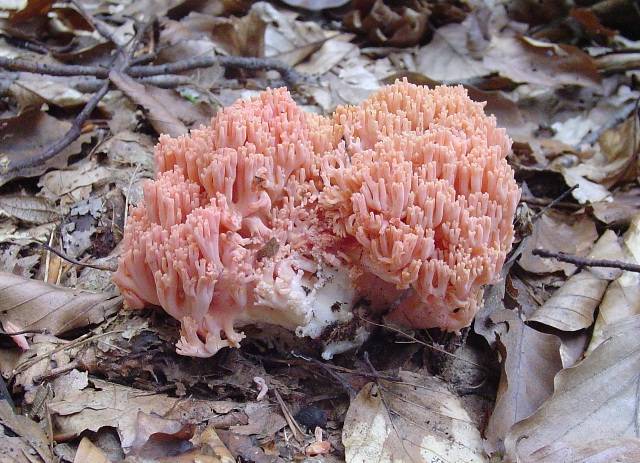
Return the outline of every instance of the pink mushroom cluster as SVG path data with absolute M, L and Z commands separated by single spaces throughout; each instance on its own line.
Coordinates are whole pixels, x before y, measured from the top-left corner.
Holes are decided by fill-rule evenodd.
M 182 324 L 177 349 L 180 354 L 207 357 L 227 346 L 237 347 L 244 336 L 235 329 L 244 324 L 276 324 L 295 331 L 300 336 L 320 337 L 327 327 L 352 321 L 354 305 L 367 299 L 370 310 L 387 311 L 391 321 L 418 328 L 438 327 L 452 332 L 469 325 L 481 302 L 483 286 L 496 280 L 513 240 L 512 220 L 520 193 L 506 159 L 511 143 L 504 130 L 496 127 L 495 119 L 484 114 L 483 105 L 470 100 L 462 87 L 438 87 L 434 89 L 398 82 L 382 89 L 358 106 L 339 107 L 330 119 L 300 110 L 285 89 L 268 90 L 249 100 L 239 101 L 218 113 L 210 125 L 178 138 L 162 136 L 156 148 L 157 179 L 144 185 L 144 201 L 132 209 L 125 231 L 123 253 L 114 279 L 129 307 L 160 306 Z M 354 345 L 344 341 L 327 355 Z

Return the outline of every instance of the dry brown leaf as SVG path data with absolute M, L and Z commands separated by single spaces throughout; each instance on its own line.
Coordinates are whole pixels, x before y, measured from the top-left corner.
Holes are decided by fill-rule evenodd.
M 622 225 L 629 224 L 635 215 L 640 212 L 640 188 L 633 187 L 628 190 L 618 191 L 612 193 L 611 201 L 601 201 L 592 204 L 593 212 L 596 218 L 608 225 Z
M 569 45 L 548 43 L 527 37 L 494 36 L 488 49 L 483 58 L 483 65 L 492 71 L 497 72 L 515 82 L 531 83 L 548 87 L 556 87 L 564 85 L 594 86 L 600 84 L 600 75 L 593 59 L 579 48 Z
M 366 34 L 369 41 L 378 45 L 403 47 L 415 45 L 421 42 L 429 29 L 429 21 L 431 14 L 431 10 L 427 4 L 422 2 L 403 2 L 399 5 L 381 0 L 366 0 L 353 2 L 354 10 L 346 15 L 343 21 L 351 30 Z
M 235 403 L 229 402 L 171 398 L 163 394 L 156 394 L 100 380 L 92 379 L 93 387 L 88 387 L 82 390 L 71 390 L 56 399 L 48 405 L 56 428 L 61 434 L 78 435 L 87 430 L 95 431 L 104 426 L 114 427 L 118 431 L 123 449 L 128 452 L 135 443 L 138 432 L 138 413 L 154 414 L 168 420 L 178 420 L 185 424 L 191 423 L 195 424 L 239 408 Z
M 80 191 L 87 186 L 90 193 L 92 186 L 103 184 L 116 174 L 112 168 L 98 165 L 92 159 L 88 159 L 79 162 L 66 169 L 60 170 L 53 170 L 41 176 L 37 184 L 41 189 L 41 193 L 44 197 L 54 201 L 66 196 Z M 78 197 L 74 197 L 71 204 L 75 204 L 86 198 Z
M 79 444 L 77 452 L 74 459 L 74 463 L 111 463 L 107 456 L 86 437 L 83 437 Z
M 566 462 L 595 463 L 637 463 L 640 459 L 640 438 L 623 438 L 605 439 L 607 438 L 590 441 L 583 444 L 579 443 L 573 446 L 564 445 L 561 443 L 553 443 L 549 447 L 536 452 L 532 456 L 534 463 L 555 463 L 559 461 Z
M 10 218 L 33 224 L 44 224 L 54 221 L 60 217 L 60 214 L 54 210 L 54 205 L 43 198 L 25 195 L 2 195 L 0 198 L 0 212 L 4 213 Z
M 432 79 L 439 81 L 461 81 L 484 76 L 491 72 L 478 57 L 472 55 L 469 49 L 481 45 L 475 42 L 475 36 L 472 32 L 477 22 L 475 15 L 470 15 L 463 23 L 446 25 L 436 30 L 430 43 L 418 50 L 416 57 L 416 70 Z
M 33 276 L 32 273 L 35 267 L 40 261 L 41 255 L 37 253 L 23 257 L 19 257 L 19 253 L 22 249 L 21 245 L 9 244 L 0 254 L 0 271 L 2 271 L 29 278 Z M 5 238 L 4 235 L 0 235 L 0 242 L 4 242 Z
M 314 53 L 308 61 L 296 66 L 296 70 L 303 73 L 321 75 L 329 71 L 343 60 L 348 55 L 356 51 L 359 47 L 349 42 L 354 38 L 354 34 L 340 34 L 322 43 L 324 44 Z
M 193 11 L 179 21 L 163 20 L 164 26 L 161 38 L 179 49 L 188 50 L 196 56 L 206 51 L 235 56 L 249 56 L 260 57 L 264 56 L 264 36 L 266 25 L 264 21 L 253 11 L 243 17 L 212 15 Z
M 544 305 L 534 312 L 527 320 L 541 323 L 565 331 L 576 331 L 590 327 L 594 320 L 594 313 L 601 301 L 609 282 L 619 277 L 622 271 L 618 269 L 588 268 L 574 275 L 546 301 Z M 596 243 L 587 257 L 594 259 L 605 259 L 620 260 L 624 258 L 617 236 L 612 230 L 607 230 Z
M 551 273 L 563 270 L 567 276 L 574 272 L 576 267 L 572 264 L 557 261 L 553 259 L 544 259 L 530 254 L 533 249 L 540 248 L 555 252 L 564 252 L 572 255 L 585 256 L 598 237 L 595 225 L 591 219 L 585 215 L 574 217 L 567 216 L 556 213 L 548 213 L 541 216 L 534 224 L 533 232 L 523 247 L 522 254 L 518 262 L 521 267 L 530 272 L 537 273 Z
M 617 184 L 632 180 L 637 177 L 637 143 L 635 135 L 638 129 L 637 118 L 634 114 L 620 124 L 602 133 L 595 148 L 595 152 L 590 158 L 569 167 L 562 167 L 560 171 L 564 177 L 566 182 L 570 186 L 579 185 L 578 189 L 573 192 L 573 196 L 581 203 L 611 202 L 609 188 Z
M 51 77 L 43 78 L 43 76 L 35 74 L 27 74 L 21 77 L 15 84 L 20 86 L 49 103 L 58 106 L 65 108 L 76 108 L 86 103 L 92 95 L 83 93 L 73 88 L 73 85 L 82 81 L 78 78 L 60 77 L 59 78 Z
M 498 336 L 498 348 L 501 358 L 501 372 L 495 407 L 485 431 L 486 442 L 485 449 L 490 453 L 503 451 L 503 439 L 509 429 L 516 423 L 533 413 L 553 392 L 553 379 L 556 373 L 562 369 L 560 354 L 560 340 L 556 336 L 539 332 L 525 325 L 516 312 L 509 310 L 505 310 L 496 314 L 492 318 L 495 323 L 506 322 L 508 326 L 508 331 Z
M 267 25 L 253 9 L 249 14 L 241 18 L 233 17 L 223 18 L 212 18 L 209 32 L 209 36 L 214 44 L 229 55 L 236 56 L 247 56 L 260 57 L 264 56 L 265 48 L 265 33 Z
M 122 297 L 109 294 L 98 294 L 50 285 L 38 280 L 31 280 L 12 274 L 1 272 L 0 277 L 0 323 L 10 322 L 24 330 L 46 330 L 51 333 L 58 334 L 74 329 L 101 322 L 109 315 L 118 310 L 122 303 Z
M 237 434 L 246 435 L 256 435 L 260 438 L 272 437 L 277 432 L 286 426 L 287 422 L 280 412 L 277 406 L 264 402 L 247 403 L 244 411 L 247 415 L 249 422 L 245 425 L 232 426 L 230 430 Z
M 252 6 L 251 12 L 258 15 L 267 26 L 265 33 L 264 56 L 277 58 L 290 65 L 296 65 L 315 51 L 328 39 L 337 34 L 332 31 L 325 31 L 316 21 L 297 21 L 298 14 L 290 11 L 280 10 L 266 2 L 258 2 Z
M 153 172 L 154 168 L 154 161 L 153 154 L 154 142 L 150 135 L 125 130 L 115 134 L 115 135 L 104 142 L 99 148 L 99 152 L 106 153 L 110 160 L 115 163 L 127 165 L 138 166 L 141 171 Z
M 10 14 L 9 18 L 12 24 L 18 24 L 32 18 L 44 15 L 51 7 L 54 2 L 51 0 L 22 0 L 16 7 L 16 3 L 10 4 L 14 8 L 7 8 L 3 6 L 1 10 L 10 9 Z
M 91 137 L 87 134 L 83 134 L 60 153 L 54 157 L 33 167 L 16 169 L 16 163 L 25 161 L 34 156 L 38 155 L 45 150 L 54 142 L 61 138 L 69 129 L 72 124 L 57 119 L 38 109 L 25 111 L 17 116 L 9 119 L 5 119 L 0 126 L 0 138 L 2 142 L 0 149 L 0 186 L 17 177 L 25 177 L 38 176 L 51 167 L 64 167 L 69 157 L 80 152 L 81 145 Z
M 605 336 L 606 340 L 585 359 L 574 367 L 560 372 L 554 380 L 554 393 L 534 414 L 514 426 L 506 436 L 505 447 L 510 458 L 524 463 L 544 461 L 577 461 L 574 455 L 586 446 L 603 439 L 637 438 L 638 372 L 640 368 L 640 338 L 637 334 L 640 329 L 640 316 L 634 316 L 607 327 Z M 558 454 L 558 449 L 562 449 L 562 453 Z
M 175 455 L 183 452 L 185 448 L 189 448 L 193 445 L 188 441 L 193 438 L 195 430 L 195 425 L 191 424 L 183 424 L 179 419 L 169 419 L 153 414 L 148 414 L 141 411 L 138 413 L 135 425 L 136 436 L 131 449 L 131 454 L 144 459 L 152 460 L 161 459 L 169 455 Z
M 560 354 L 563 368 L 569 368 L 573 366 L 582 359 L 588 344 L 590 336 L 585 329 L 584 331 L 572 332 L 568 332 L 560 333 L 559 336 L 561 341 Z
M 221 463 L 232 463 L 236 461 L 233 456 L 226 447 L 217 434 L 216 429 L 212 426 L 207 426 L 204 431 L 200 434 L 198 439 L 202 452 L 207 455 L 211 455 L 212 454 L 218 457 Z
M 110 80 L 122 91 L 126 94 L 134 101 L 145 109 L 149 123 L 151 124 L 158 134 L 167 134 L 174 137 L 187 133 L 188 129 L 184 122 L 179 119 L 171 106 L 175 99 L 168 101 L 159 98 L 158 91 L 162 90 L 164 95 L 172 93 L 170 91 L 156 88 L 152 90 L 152 87 L 137 82 L 132 78 L 124 74 L 114 71 L 110 72 Z
M 640 273 L 625 271 L 614 281 L 610 284 L 602 300 L 594 327 L 592 337 L 587 350 L 587 354 L 591 353 L 594 349 L 604 341 L 604 331 L 609 324 L 621 322 L 626 319 L 640 314 Z M 640 263 L 640 215 L 636 215 L 631 225 L 623 237 L 623 249 L 625 256 L 624 261 L 636 264 Z
M 631 116 L 621 123 L 610 129 L 602 133 L 598 140 L 598 144 L 605 158 L 605 162 L 600 167 L 605 169 L 597 179 L 598 182 L 610 187 L 619 182 L 629 181 L 637 178 L 637 158 L 640 147 L 640 138 L 636 135 L 640 127 L 637 115 L 634 110 Z
M 462 463 L 487 461 L 483 451 L 481 439 L 477 424 L 467 411 L 458 397 L 450 391 L 442 380 L 432 376 L 425 376 L 402 370 L 399 375 L 402 382 L 379 381 L 380 387 L 375 383 L 368 383 L 351 403 L 345 419 L 342 437 L 347 463 L 357 463 L 375 461 L 380 463 L 425 462 L 454 462 Z
M 34 455 L 34 450 L 44 463 L 52 463 L 56 461 L 53 456 L 49 447 L 49 440 L 41 427 L 33 421 L 25 416 L 15 414 L 6 400 L 0 400 L 0 425 L 4 426 L 14 433 L 17 438 L 13 439 L 17 445 L 16 460 L 7 460 L 18 462 L 29 462 L 34 460 L 25 458 L 21 450 L 25 450 L 27 455 Z M 9 437 L 2 436 L 0 447 L 0 452 L 4 446 L 3 441 Z

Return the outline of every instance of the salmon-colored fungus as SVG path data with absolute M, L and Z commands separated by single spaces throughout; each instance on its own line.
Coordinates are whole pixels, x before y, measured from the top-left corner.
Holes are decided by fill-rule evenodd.
M 506 159 L 512 141 L 483 110 L 483 104 L 471 101 L 462 87 L 438 87 L 431 89 L 398 81 L 380 90 L 358 106 L 339 107 L 330 119 L 300 110 L 285 89 L 268 90 L 249 100 L 240 101 L 216 114 L 211 124 L 178 138 L 162 136 L 156 148 L 157 179 L 144 185 L 144 200 L 132 209 L 125 232 L 123 253 L 114 279 L 130 308 L 158 305 L 182 324 L 178 353 L 206 358 L 226 346 L 237 347 L 244 335 L 235 328 L 247 324 L 274 324 L 293 330 L 300 336 L 320 337 L 327 327 L 352 321 L 354 305 L 366 299 L 370 310 L 387 311 L 389 320 L 417 328 L 437 327 L 454 332 L 470 324 L 481 302 L 483 286 L 496 280 L 513 241 L 512 221 L 520 193 Z M 358 328 L 352 339 L 326 347 L 325 358 L 363 341 L 367 333 Z

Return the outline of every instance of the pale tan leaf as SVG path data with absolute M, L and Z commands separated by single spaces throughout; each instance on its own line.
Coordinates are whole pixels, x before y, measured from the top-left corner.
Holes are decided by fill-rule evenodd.
M 579 450 L 589 443 L 603 439 L 638 438 L 637 420 L 638 400 L 638 372 L 640 368 L 640 316 L 633 316 L 608 327 L 605 334 L 606 341 L 600 345 L 584 360 L 572 368 L 560 371 L 555 378 L 553 395 L 532 415 L 514 426 L 506 436 L 505 447 L 510 458 L 524 463 L 544 461 L 577 461 L 574 456 Z M 563 459 L 545 459 L 558 447 L 563 448 Z
M 3 142 L 0 146 L 0 186 L 16 178 L 37 176 L 53 167 L 65 167 L 69 157 L 80 152 L 82 144 L 90 139 L 90 134 L 83 134 L 60 153 L 47 161 L 38 163 L 32 167 L 25 168 L 17 167 L 30 158 L 38 155 L 48 148 L 51 144 L 64 136 L 71 126 L 69 122 L 59 120 L 38 109 L 25 111 L 17 116 L 3 121 L 0 125 L 0 138 Z
M 535 311 L 527 320 L 541 323 L 565 331 L 575 331 L 587 328 L 593 323 L 595 310 L 600 303 L 610 281 L 620 276 L 621 270 L 615 269 L 587 268 L 572 276 L 546 301 L 544 305 Z M 618 260 L 623 259 L 622 250 L 618 242 L 618 238 L 613 231 L 607 230 L 596 243 L 588 257 L 595 259 L 609 259 Z
M 0 198 L 0 211 L 4 213 L 11 218 L 30 223 L 37 224 L 43 224 L 51 222 L 61 217 L 54 209 L 54 205 L 45 199 L 39 197 L 23 195 L 2 195 Z
M 590 353 L 604 341 L 604 330 L 609 325 L 640 314 L 640 273 L 624 271 L 616 280 L 611 283 L 603 297 L 595 323 L 591 340 L 586 354 Z M 624 260 L 636 264 L 640 263 L 640 215 L 636 215 L 623 238 Z
M 352 53 L 358 49 L 356 45 L 349 42 L 354 38 L 354 34 L 338 34 L 338 35 L 324 42 L 317 52 L 314 53 L 309 60 L 295 67 L 297 70 L 303 73 L 322 75 L 329 71 L 340 62 L 348 55 Z
M 568 276 L 576 270 L 574 265 L 550 259 L 544 259 L 531 254 L 532 249 L 541 248 L 555 252 L 563 252 L 574 255 L 585 256 L 598 237 L 595 225 L 587 215 L 580 215 L 576 217 L 567 216 L 555 213 L 548 213 L 543 215 L 535 222 L 532 235 L 528 237 L 522 251 L 522 256 L 518 262 L 525 270 L 535 273 L 549 273 L 563 270 Z
M 40 178 L 38 185 L 42 189 L 41 193 L 47 198 L 54 200 L 80 189 L 103 183 L 115 175 L 114 170 L 108 167 L 97 165 L 93 160 L 87 160 L 74 164 L 73 169 L 59 170 L 53 170 L 47 173 Z
M 55 425 L 60 433 L 78 435 L 87 430 L 95 431 L 105 426 L 114 427 L 118 432 L 124 452 L 131 450 L 139 431 L 138 424 L 138 412 L 160 416 L 167 420 L 180 420 L 183 424 L 192 423 L 196 424 L 239 407 L 238 405 L 232 402 L 174 398 L 163 394 L 155 394 L 100 380 L 92 379 L 93 387 L 88 387 L 82 390 L 71 390 L 66 394 L 55 398 L 49 405 Z
M 636 463 L 640 461 L 640 438 L 620 438 L 606 439 L 599 439 L 572 446 L 567 445 L 560 442 L 554 443 L 533 453 L 532 456 L 534 463 L 556 463 L 560 461 L 565 462 L 596 463 Z
M 505 310 L 491 317 L 494 322 L 507 322 L 508 331 L 498 337 L 498 347 L 501 357 L 501 373 L 496 402 L 494 409 L 485 432 L 487 443 L 485 447 L 490 453 L 503 451 L 503 439 L 509 429 L 516 423 L 533 413 L 553 392 L 553 377 L 562 367 L 560 352 L 560 340 L 556 336 L 539 332 L 525 325 L 515 311 Z
M 612 192 L 611 201 L 602 201 L 591 204 L 595 216 L 601 221 L 608 225 L 628 225 L 636 214 L 640 213 L 640 188 L 635 187 L 625 190 Z
M 472 39 L 469 29 L 469 23 L 474 19 L 470 17 L 461 24 L 449 24 L 439 28 L 434 32 L 434 36 L 430 43 L 418 50 L 416 57 L 416 70 L 432 79 L 439 81 L 460 81 L 483 76 L 491 72 L 483 63 L 481 59 L 472 56 L 469 50 Z
M 450 391 L 442 380 L 432 376 L 424 376 L 402 370 L 399 375 L 402 382 L 379 381 L 380 387 L 375 383 L 370 383 L 363 387 L 350 406 L 345 419 L 342 437 L 347 463 L 375 462 L 380 463 L 452 462 L 463 463 L 488 461 L 484 453 L 478 427 L 457 396 Z
M 110 461 L 104 453 L 104 452 L 94 445 L 87 437 L 83 437 L 79 444 L 77 452 L 74 459 L 74 463 L 85 463 L 89 462 L 94 463 L 111 463 Z
M 49 440 L 41 427 L 33 421 L 25 416 L 15 414 L 6 400 L 0 400 L 0 425 L 4 426 L 12 431 L 19 439 L 18 444 L 30 454 L 36 453 L 46 463 L 52 463 L 57 460 L 53 457 L 49 447 Z M 4 446 L 0 443 L 0 450 Z M 30 461 L 21 459 L 16 461 Z M 4 435 L 0 441 L 5 439 Z
M 483 60 L 484 66 L 492 71 L 496 71 L 515 82 L 523 82 L 552 87 L 567 85 L 595 86 L 600 84 L 600 75 L 593 59 L 587 54 L 578 48 L 570 45 L 557 44 L 536 40 L 529 37 L 494 36 Z
M 121 297 L 108 294 L 98 294 L 50 285 L 38 280 L 32 280 L 8 273 L 0 272 L 0 323 L 10 322 L 24 330 L 46 330 L 51 333 L 58 334 L 74 329 L 101 322 L 110 314 L 118 310 L 122 303 Z
M 21 76 L 16 85 L 21 86 L 51 104 L 65 108 L 75 108 L 86 103 L 91 96 L 90 94 L 85 94 L 71 87 L 74 82 L 74 78 L 58 78 L 54 77 L 44 78 L 41 75 L 28 74 Z
M 188 129 L 186 125 L 176 116 L 171 104 L 175 100 L 167 101 L 158 98 L 155 94 L 151 92 L 151 87 L 137 82 L 132 78 L 122 73 L 112 71 L 110 74 L 110 80 L 122 91 L 126 94 L 134 101 L 145 109 L 149 122 L 159 134 L 167 134 L 175 137 L 187 133 Z

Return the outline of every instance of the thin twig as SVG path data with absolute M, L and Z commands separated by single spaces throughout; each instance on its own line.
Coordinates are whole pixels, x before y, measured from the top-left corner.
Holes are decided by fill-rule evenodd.
M 383 388 L 379 381 L 376 378 L 375 382 L 378 388 L 378 392 L 382 403 L 388 415 L 390 423 L 397 437 L 400 441 L 402 447 L 405 452 L 405 454 L 409 457 L 411 461 L 414 461 L 413 456 L 410 454 L 405 446 L 404 437 L 400 433 L 397 428 L 392 415 L 394 413 L 398 415 L 400 414 L 394 411 L 393 411 L 386 399 L 385 395 L 383 392 Z M 370 370 L 374 375 L 378 373 L 370 361 L 369 356 L 367 350 L 364 353 L 364 358 L 365 362 Z
M 428 344 L 405 332 L 399 329 L 389 326 L 382 324 L 376 323 L 365 318 L 359 315 L 355 315 L 359 318 L 365 322 L 376 326 L 384 328 L 399 334 L 411 340 L 428 348 L 454 358 L 468 363 L 484 371 L 488 371 L 488 369 L 482 365 L 449 352 L 444 349 Z
M 640 265 L 616 260 L 598 259 L 593 259 L 572 255 L 566 254 L 562 252 L 554 252 L 543 249 L 534 249 L 532 252 L 533 255 L 545 258 L 553 258 L 560 261 L 573 264 L 579 267 L 596 267 L 615 268 L 636 273 L 640 273 Z
M 520 201 L 530 205 L 535 206 L 546 207 L 552 202 L 557 201 L 555 200 L 548 199 L 529 196 L 522 196 Z M 564 208 L 565 209 L 578 210 L 585 207 L 579 204 L 563 201 L 555 202 L 554 207 Z
M 564 192 L 557 197 L 544 207 L 537 213 L 532 217 L 531 222 L 535 222 L 537 219 L 543 215 L 549 210 L 559 203 L 571 193 L 577 189 L 579 185 L 575 185 Z
M 89 117 L 100 101 L 106 94 L 109 88 L 109 82 L 107 81 L 102 86 L 97 93 L 94 94 L 74 120 L 71 127 L 64 136 L 53 143 L 47 149 L 35 156 L 22 158 L 21 160 L 12 162 L 7 168 L 6 173 L 27 169 L 41 164 L 58 154 L 74 142 L 82 134 L 82 127 L 84 123 Z
M 0 331 L 0 335 L 12 336 L 16 335 L 29 334 L 51 334 L 51 331 L 47 329 L 39 329 L 37 330 L 25 330 L 13 332 L 8 332 L 1 330 Z
M 348 394 L 351 400 L 353 400 L 357 394 L 355 390 L 351 385 L 341 374 L 337 372 L 333 365 L 325 363 L 315 359 L 292 353 L 293 355 L 306 361 L 320 368 L 336 380 Z
M 304 432 L 293 416 L 288 407 L 275 387 L 273 387 L 272 390 L 280 406 L 285 419 L 287 423 L 292 431 L 294 438 L 301 444 L 304 440 Z
M 99 270 L 115 272 L 117 270 L 115 267 L 105 266 L 99 264 L 85 263 L 74 259 L 57 250 L 51 246 L 45 243 L 39 241 L 33 240 L 32 242 L 42 247 L 48 251 L 56 255 L 62 259 L 74 265 L 92 268 Z

